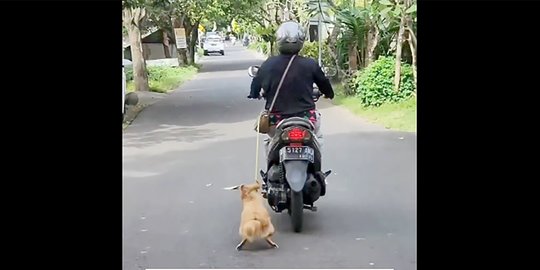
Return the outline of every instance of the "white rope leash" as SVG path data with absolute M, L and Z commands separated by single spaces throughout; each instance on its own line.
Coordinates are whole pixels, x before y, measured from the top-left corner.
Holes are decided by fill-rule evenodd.
M 258 179 L 258 167 L 259 155 L 260 141 L 259 143 L 260 134 L 257 130 L 256 132 L 257 133 L 256 138 L 256 148 L 255 169 L 255 173 L 254 178 L 256 182 Z M 257 129 L 259 128 L 260 124 L 260 117 L 258 117 L 257 122 Z

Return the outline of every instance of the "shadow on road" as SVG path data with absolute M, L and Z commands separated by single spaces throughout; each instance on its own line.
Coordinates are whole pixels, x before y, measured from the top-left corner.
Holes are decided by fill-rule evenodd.
M 171 125 L 160 125 L 163 127 L 147 132 L 132 134 L 126 134 L 124 137 L 124 147 L 142 147 L 159 143 L 171 141 L 176 142 L 184 142 L 191 143 L 199 140 L 215 138 L 220 135 L 215 130 L 190 127 L 186 127 Z

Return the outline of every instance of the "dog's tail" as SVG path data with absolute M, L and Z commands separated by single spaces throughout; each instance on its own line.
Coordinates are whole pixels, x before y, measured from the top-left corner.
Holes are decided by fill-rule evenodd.
M 243 238 L 247 239 L 247 241 L 251 243 L 255 240 L 256 236 L 260 234 L 261 228 L 261 222 L 258 220 L 248 220 L 243 226 L 242 230 L 242 234 Z

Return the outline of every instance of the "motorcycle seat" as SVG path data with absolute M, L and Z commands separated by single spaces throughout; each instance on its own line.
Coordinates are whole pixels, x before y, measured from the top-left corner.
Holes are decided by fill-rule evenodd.
M 310 130 L 314 130 L 316 128 L 315 127 L 312 122 L 304 118 L 300 117 L 291 117 L 283 120 L 278 123 L 276 127 L 278 129 L 284 129 L 293 126 L 300 126 L 306 128 Z

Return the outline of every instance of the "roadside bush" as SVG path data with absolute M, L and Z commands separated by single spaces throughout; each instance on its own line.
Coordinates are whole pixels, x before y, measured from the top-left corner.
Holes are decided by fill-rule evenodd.
M 302 49 L 299 54 L 300 55 L 306 57 L 312 58 L 318 60 L 318 54 L 319 52 L 318 47 L 318 43 L 316 42 L 304 42 L 304 45 Z M 323 44 L 322 49 L 322 62 L 324 66 L 329 66 L 333 67 L 334 66 L 329 50 L 329 46 Z
M 181 67 L 157 66 L 147 66 L 150 91 L 155 92 L 165 93 L 177 87 L 185 81 L 186 81 L 193 77 L 197 72 L 198 68 L 193 66 Z M 130 74 L 128 77 L 128 70 L 126 69 L 127 84 L 127 88 L 128 92 L 134 91 L 133 77 L 132 73 L 132 69 L 129 70 Z
M 395 69 L 395 57 L 388 57 L 382 56 L 366 68 L 357 72 L 352 79 L 349 85 L 364 106 L 370 106 L 377 107 L 386 103 L 397 103 L 409 98 L 415 90 L 412 68 L 409 64 L 402 63 L 401 68 L 401 75 L 400 90 L 396 93 L 393 88 L 393 84 Z
M 248 47 L 250 49 L 259 51 L 263 53 L 264 54 L 268 54 L 268 47 L 269 47 L 267 42 L 260 42 L 256 41 L 249 44 Z
M 258 43 L 257 44 L 257 49 L 263 53 L 266 54 L 270 53 L 269 52 L 269 46 L 267 42 L 260 42 Z
M 164 79 L 164 78 L 173 77 L 178 73 L 179 69 L 179 68 L 172 67 L 156 66 L 151 66 L 147 67 L 149 81 L 160 81 Z
M 250 42 L 250 44 L 246 47 L 249 49 L 253 50 L 257 50 L 257 46 L 258 42 L 252 41 L 254 42 Z
M 124 70 L 126 78 L 126 81 L 132 81 L 133 79 L 133 68 L 131 67 L 125 67 Z

